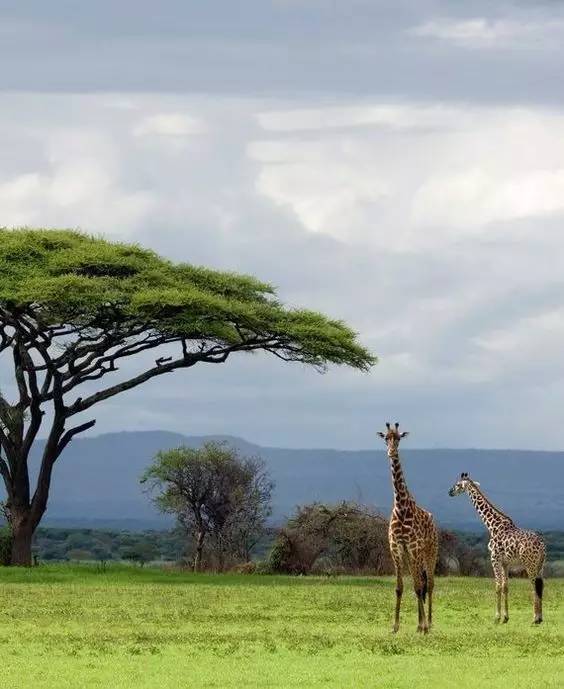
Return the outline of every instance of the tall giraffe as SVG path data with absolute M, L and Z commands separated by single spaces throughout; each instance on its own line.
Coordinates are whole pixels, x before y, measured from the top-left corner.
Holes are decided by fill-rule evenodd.
M 534 590 L 534 624 L 542 623 L 542 599 L 544 583 L 542 576 L 545 559 L 545 545 L 541 536 L 533 531 L 518 528 L 511 519 L 489 501 L 480 489 L 480 484 L 472 480 L 467 473 L 462 473 L 460 478 L 448 492 L 451 497 L 466 492 L 490 534 L 488 546 L 496 585 L 496 614 L 495 621 L 499 622 L 501 618 L 501 598 L 503 593 L 504 603 L 503 623 L 508 622 L 508 565 L 514 562 L 521 563 L 525 568 Z
M 397 633 L 400 623 L 400 612 L 403 589 L 403 565 L 406 560 L 410 571 L 418 603 L 418 624 L 417 631 L 427 633 L 432 624 L 432 597 L 434 586 L 434 575 L 438 550 L 438 533 L 431 514 L 417 505 L 407 488 L 399 457 L 399 447 L 400 439 L 408 435 L 407 431 L 400 433 L 398 422 L 392 428 L 390 424 L 386 423 L 387 432 L 379 432 L 380 436 L 385 439 L 391 469 L 394 492 L 394 499 L 389 528 L 389 545 L 396 575 L 396 604 L 393 631 Z M 428 619 L 426 619 L 424 602 L 428 594 Z

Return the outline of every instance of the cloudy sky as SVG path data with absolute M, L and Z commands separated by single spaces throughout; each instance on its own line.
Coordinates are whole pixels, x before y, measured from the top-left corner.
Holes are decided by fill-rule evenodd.
M 157 428 L 194 434 L 229 433 L 269 445 L 372 447 L 376 431 L 386 419 L 399 420 L 412 431 L 411 446 L 564 448 L 564 3 L 338 0 L 162 1 L 158 6 L 145 0 L 88 3 L 0 2 L 0 224 L 81 228 L 113 238 L 138 241 L 178 260 L 248 272 L 275 283 L 287 304 L 311 306 L 349 321 L 381 361 L 370 374 L 333 369 L 325 375 L 255 355 L 160 380 L 98 407 L 98 431 Z

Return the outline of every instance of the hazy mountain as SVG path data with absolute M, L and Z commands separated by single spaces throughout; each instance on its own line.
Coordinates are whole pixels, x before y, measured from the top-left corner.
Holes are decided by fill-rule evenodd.
M 432 510 L 441 524 L 453 527 L 479 529 L 480 524 L 466 496 L 449 498 L 447 491 L 461 471 L 468 471 L 482 486 L 491 499 L 522 524 L 542 528 L 564 528 L 564 453 L 506 450 L 429 450 L 403 449 L 402 456 L 408 485 L 420 504 Z M 198 446 L 209 437 L 189 437 L 161 431 L 108 434 L 75 440 L 65 451 L 55 468 L 54 484 L 45 523 L 101 526 L 131 528 L 135 524 L 142 528 L 167 524 L 166 520 L 155 511 L 139 482 L 139 477 L 157 451 L 181 445 Z M 325 449 L 290 449 L 259 447 L 238 438 L 224 437 L 245 453 L 263 456 L 276 483 L 274 498 L 274 517 L 278 519 L 292 512 L 294 506 L 315 500 L 332 501 L 351 499 L 374 505 L 386 512 L 390 509 L 392 495 L 387 456 L 383 450 L 350 451 Z

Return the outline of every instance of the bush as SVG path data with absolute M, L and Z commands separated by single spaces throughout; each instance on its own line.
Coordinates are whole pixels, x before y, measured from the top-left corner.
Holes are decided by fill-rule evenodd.
M 234 566 L 231 571 L 237 574 L 255 574 L 257 569 L 255 562 L 249 561 L 250 562 L 241 563 Z
M 274 573 L 282 573 L 295 575 L 306 574 L 310 572 L 325 543 L 314 540 L 314 535 L 303 533 L 296 529 L 281 529 L 271 550 L 269 558 L 269 568 Z
M 349 501 L 334 506 L 317 503 L 300 507 L 284 528 L 279 531 L 269 556 L 269 566 L 272 572 L 292 574 L 325 573 L 360 573 L 383 574 L 391 573 L 392 567 L 387 538 L 387 520 L 370 508 Z
M 444 575 L 453 573 L 468 576 L 486 576 L 489 572 L 488 565 L 488 561 L 482 548 L 472 544 L 463 538 L 458 534 L 447 530 L 441 530 L 439 534 L 439 555 L 436 572 L 440 575 Z
M 268 560 L 260 560 L 255 563 L 255 573 L 261 575 L 269 575 L 273 573 Z

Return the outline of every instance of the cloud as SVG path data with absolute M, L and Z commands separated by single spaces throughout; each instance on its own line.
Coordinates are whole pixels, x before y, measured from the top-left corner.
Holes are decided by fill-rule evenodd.
M 411 100 L 516 103 L 562 103 L 563 95 L 553 84 L 559 83 L 563 48 L 562 11 L 553 3 L 497 3 L 475 0 L 470 5 L 453 0 L 385 1 L 354 0 L 329 2 L 280 2 L 276 0 L 249 0 L 239 3 L 164 0 L 162 11 L 157 18 L 146 0 L 99 1 L 87 9 L 69 11 L 38 0 L 21 3 L 3 3 L 0 12 L 0 62 L 12 66 L 3 73 L 1 88 L 6 92 L 113 93 L 121 95 L 143 92 L 176 93 L 255 98 L 260 93 L 267 99 L 290 98 L 312 107 L 359 98 L 380 99 L 392 96 Z M 168 110 L 161 107 L 145 114 L 147 118 Z
M 333 129 L 355 128 L 365 126 L 396 130 L 426 130 L 452 128 L 454 120 L 462 115 L 460 108 L 452 107 L 442 104 L 419 104 L 385 103 L 381 104 L 316 108 L 308 109 L 303 108 L 278 111 L 267 111 L 257 114 L 257 120 L 263 129 L 272 132 L 322 131 Z
M 513 231 L 508 221 L 554 215 L 564 210 L 564 124 L 560 112 L 539 108 L 504 108 L 391 103 L 340 108 L 263 112 L 257 117 L 267 136 L 249 145 L 249 156 L 261 165 L 256 187 L 261 194 L 290 209 L 307 230 L 329 234 L 343 241 L 361 241 L 398 250 L 423 250 L 447 243 L 459 242 L 466 237 L 503 235 Z
M 110 137 L 99 131 L 86 127 L 53 128 L 43 141 L 42 158 L 39 169 L 10 176 L 7 169 L 2 170 L 0 185 L 0 203 L 3 226 L 33 225 L 81 227 L 90 231 L 99 232 L 111 227 L 119 228 L 118 232 L 126 236 L 153 207 L 154 200 L 150 191 L 130 189 L 122 186 L 123 180 L 116 149 Z
M 132 132 L 134 136 L 139 137 L 154 136 L 177 137 L 183 137 L 201 134 L 207 130 L 204 122 L 192 116 L 181 113 L 159 113 L 161 114 L 151 115 L 146 117 L 134 125 Z
M 436 39 L 459 47 L 471 49 L 545 49 L 549 47 L 558 47 L 561 43 L 564 33 L 564 20 L 560 19 L 548 18 L 538 20 L 522 16 L 517 19 L 497 19 L 481 17 L 459 20 L 460 19 L 443 18 L 427 21 L 411 29 L 410 34 L 420 37 Z
M 243 435 L 265 444 L 371 446 L 374 419 L 394 415 L 414 428 L 417 445 L 531 445 L 530 439 L 513 420 L 538 415 L 552 420 L 564 397 L 555 382 L 564 378 L 560 360 L 562 346 L 561 301 L 564 260 L 562 170 L 564 139 L 562 111 L 555 108 L 470 105 L 436 102 L 349 99 L 338 106 L 302 101 L 149 94 L 62 96 L 12 94 L 0 99 L 0 145 L 6 154 L 0 161 L 0 224 L 64 225 L 140 242 L 173 259 L 252 273 L 277 285 L 281 299 L 293 306 L 307 306 L 347 320 L 381 360 L 370 376 L 336 368 L 325 376 L 263 356 L 235 358 L 226 365 L 192 370 L 128 394 L 99 409 L 97 432 L 144 425 L 193 433 L 222 432 Z M 206 124 L 206 135 L 185 135 L 191 145 L 174 149 L 167 134 L 132 135 L 134 128 L 158 113 L 181 113 Z M 549 403 L 538 392 L 539 382 L 551 388 Z M 501 428 L 492 429 L 491 418 L 501 418 Z M 557 433 L 544 443 L 564 443 Z M 445 430 L 438 441 L 435 434 L 438 425 Z

